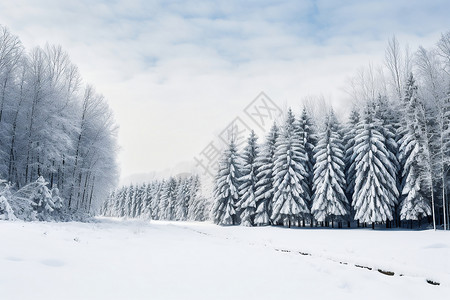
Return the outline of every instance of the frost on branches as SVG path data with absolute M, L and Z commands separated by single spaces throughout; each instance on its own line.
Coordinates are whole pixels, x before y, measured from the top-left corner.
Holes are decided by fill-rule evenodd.
M 256 159 L 257 177 L 255 186 L 256 190 L 255 192 L 256 212 L 254 220 L 255 225 L 260 226 L 268 225 L 272 222 L 270 218 L 272 211 L 272 202 L 274 193 L 273 182 L 274 180 L 273 171 L 275 159 L 276 143 L 279 133 L 278 127 L 274 124 L 271 129 L 268 135 L 265 143 L 264 143 L 260 152 Z
M 242 183 L 239 188 L 240 200 L 237 206 L 238 207 L 241 221 L 241 225 L 248 226 L 254 226 L 254 218 L 256 211 L 256 204 L 255 197 L 257 177 L 257 171 L 256 158 L 259 153 L 257 142 L 257 137 L 252 130 L 243 154 L 243 162 L 242 175 L 240 179 Z
M 424 152 L 423 127 L 425 120 L 423 105 L 417 95 L 417 87 L 415 84 L 412 74 L 407 83 L 404 101 L 405 117 L 404 123 L 405 125 L 400 142 L 399 159 L 403 165 L 402 200 L 400 208 L 400 217 L 404 220 L 418 220 L 424 217 L 431 215 L 431 207 L 429 202 L 424 184 L 426 180 L 426 174 L 424 162 L 426 161 L 426 156 Z
M 219 168 L 216 179 L 216 183 L 214 191 L 214 205 L 212 211 L 212 215 L 214 223 L 222 225 L 233 225 L 238 223 L 238 217 L 236 211 L 236 206 L 239 200 L 239 196 L 240 176 L 241 164 L 235 143 L 232 139 L 228 147 L 229 148 L 224 151 L 223 156 L 219 164 Z
M 355 210 L 355 219 L 364 222 L 371 223 L 373 227 L 376 222 L 385 222 L 393 219 L 393 212 L 398 194 L 396 182 L 396 169 L 389 157 L 389 155 L 386 144 L 386 137 L 382 135 L 381 121 L 375 117 L 374 109 L 372 103 L 367 103 L 356 131 L 354 151 L 352 158 L 355 162 L 356 166 L 356 177 L 352 204 Z
M 345 170 L 344 157 L 344 147 L 342 143 L 342 138 L 338 122 L 332 110 L 326 117 L 323 130 L 316 148 L 315 158 L 313 187 L 314 191 L 311 212 L 316 220 L 320 222 L 327 221 L 344 220 L 348 213 L 348 202 L 344 191 L 346 184 L 344 170 Z
M 274 169 L 274 188 L 275 192 L 273 200 L 273 211 L 271 217 L 274 223 L 280 223 L 290 227 L 292 225 L 298 225 L 301 219 L 305 217 L 309 212 L 308 206 L 309 196 L 307 192 L 307 175 L 305 167 L 307 160 L 305 150 L 301 142 L 301 136 L 299 135 L 295 118 L 291 110 L 289 108 L 284 126 L 277 142 L 276 153 L 276 159 Z

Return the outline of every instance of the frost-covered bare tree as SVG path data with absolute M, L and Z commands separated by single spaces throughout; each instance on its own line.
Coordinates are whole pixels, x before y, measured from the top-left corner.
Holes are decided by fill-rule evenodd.
M 58 199 L 66 199 L 70 201 L 57 201 L 63 210 L 69 209 L 73 212 L 88 212 L 97 206 L 115 185 L 117 174 L 116 155 L 117 151 L 116 134 L 117 129 L 112 113 L 103 97 L 99 95 L 89 86 L 83 89 L 81 78 L 77 68 L 71 61 L 69 55 L 59 46 L 47 45 L 33 48 L 29 53 L 24 49 L 18 37 L 13 35 L 6 27 L 0 26 L 0 175 L 9 181 L 18 189 L 31 183 L 41 176 L 48 182 L 49 188 L 58 187 Z
M 406 46 L 402 52 L 400 44 L 394 35 L 392 38 L 388 40 L 388 44 L 385 50 L 385 57 L 384 62 L 389 74 L 387 84 L 392 92 L 390 93 L 395 100 L 400 101 L 402 97 L 404 89 L 404 85 L 411 70 L 411 56 L 409 52 L 409 48 Z

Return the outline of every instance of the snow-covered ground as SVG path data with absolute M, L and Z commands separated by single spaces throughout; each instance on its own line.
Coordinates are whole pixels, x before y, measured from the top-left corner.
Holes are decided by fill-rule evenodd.
M 256 228 L 234 227 L 221 227 L 206 223 L 192 223 L 125 221 L 101 218 L 98 223 L 42 223 L 0 222 L 0 299 L 287 299 L 439 299 L 446 299 L 450 293 L 450 233 L 427 231 L 410 231 L 358 229 L 292 229 L 269 227 Z M 394 272 L 393 276 L 383 275 L 378 269 Z M 428 284 L 427 279 L 439 282 L 439 286 Z M 354 265 L 372 268 L 368 270 Z

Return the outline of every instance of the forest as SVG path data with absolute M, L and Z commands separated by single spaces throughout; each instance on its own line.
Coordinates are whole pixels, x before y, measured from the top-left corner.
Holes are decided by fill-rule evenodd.
M 353 107 L 347 121 L 341 122 L 332 109 L 321 107 L 322 114 L 318 116 L 305 107 L 297 117 L 290 108 L 286 113 L 283 120 L 273 125 L 264 142 L 259 145 L 256 135 L 252 132 L 243 151 L 238 150 L 232 138 L 222 157 L 216 179 L 212 211 L 213 221 L 217 224 L 226 225 L 241 224 L 247 226 L 277 225 L 292 226 L 350 226 L 352 222 L 362 226 L 385 224 L 387 228 L 420 226 L 425 222 L 434 228 L 448 229 L 449 214 L 448 193 L 450 157 L 450 32 L 446 32 L 432 49 L 419 48 L 412 54 L 407 46 L 403 48 L 395 37 L 389 40 L 385 53 L 384 64 L 360 69 L 356 75 L 349 79 L 348 91 L 353 100 Z
M 139 185 L 134 185 L 124 186 L 112 192 L 102 206 L 100 212 L 101 216 L 116 217 L 139 218 L 147 220 L 190 221 L 204 221 L 209 219 L 210 205 L 206 198 L 199 194 L 200 186 L 200 181 L 199 176 L 195 175 L 185 176 L 171 177 L 166 180 L 157 180 Z
M 118 148 L 116 140 L 117 128 L 112 112 L 103 96 L 95 91 L 94 87 L 84 82 L 76 65 L 72 63 L 67 53 L 60 46 L 47 44 L 42 47 L 35 47 L 30 50 L 25 49 L 19 38 L 10 32 L 8 28 L 0 25 L 0 179 L 0 219 L 49 220 L 68 220 L 80 218 L 94 212 L 107 196 L 117 183 L 118 171 L 116 156 Z

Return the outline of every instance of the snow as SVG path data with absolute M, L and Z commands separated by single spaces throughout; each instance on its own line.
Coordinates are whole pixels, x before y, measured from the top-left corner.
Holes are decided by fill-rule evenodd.
M 394 230 L 294 228 L 271 227 L 217 226 L 209 223 L 128 221 L 109 218 L 99 218 L 96 223 L 59 223 L 6 221 L 0 222 L 0 299 L 281 299 L 295 299 L 299 297 L 313 299 L 432 299 L 450 294 L 450 236 L 448 232 Z M 394 276 L 382 275 L 378 269 L 395 272 Z M 437 281 L 441 285 L 435 286 L 427 283 L 426 279 Z M 374 268 L 371 270 L 355 267 L 355 264 Z

